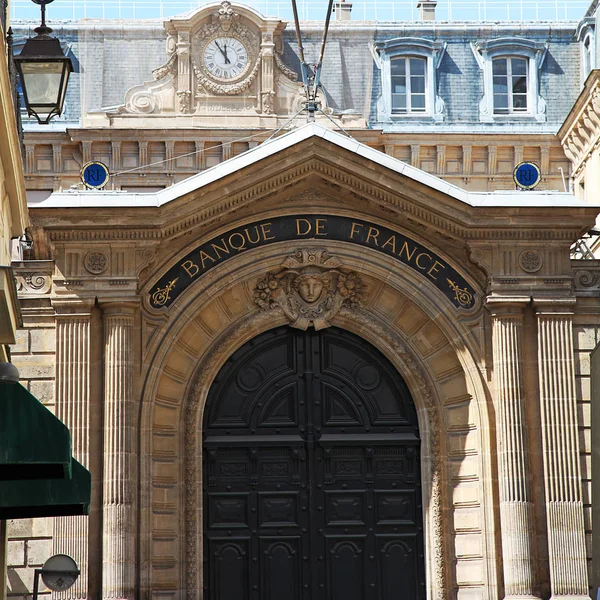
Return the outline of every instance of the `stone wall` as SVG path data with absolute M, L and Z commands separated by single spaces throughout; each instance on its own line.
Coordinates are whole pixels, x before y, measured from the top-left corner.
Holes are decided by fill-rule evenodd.
M 26 324 L 27 329 L 17 330 L 16 344 L 11 347 L 12 361 L 20 371 L 22 385 L 26 388 L 48 408 L 54 412 L 55 405 L 54 398 L 55 330 L 53 319 L 39 321 L 35 320 Z M 53 553 L 52 537 L 53 519 L 28 519 L 12 520 L 8 522 L 8 597 L 22 599 L 33 591 L 34 568 L 40 568 Z
M 600 340 L 600 315 L 597 300 L 586 299 L 578 303 L 579 310 L 576 314 L 574 321 L 574 343 L 576 374 L 576 384 L 578 407 L 578 419 L 581 459 L 582 484 L 586 538 L 586 546 L 588 561 L 588 570 L 591 583 L 592 580 L 592 480 L 591 407 L 590 354 Z

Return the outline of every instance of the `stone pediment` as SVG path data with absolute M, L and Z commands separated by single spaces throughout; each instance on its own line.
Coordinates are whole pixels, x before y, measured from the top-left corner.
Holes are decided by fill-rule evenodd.
M 477 305 L 474 299 L 482 296 L 471 285 L 483 272 L 494 273 L 499 254 L 505 253 L 502 264 L 509 265 L 498 285 L 529 286 L 541 276 L 556 283 L 556 289 L 571 285 L 564 273 L 568 267 L 552 258 L 559 253 L 568 261 L 569 245 L 594 224 L 598 206 L 578 201 L 567 193 L 540 192 L 470 193 L 317 123 L 308 124 L 156 193 L 77 191 L 56 193 L 32 207 L 33 223 L 45 229 L 52 244 L 76 246 L 83 262 L 90 242 L 108 246 L 114 241 L 135 245 L 140 256 L 137 274 L 151 261 L 155 263 L 152 273 L 157 274 L 150 283 L 155 307 L 160 310 L 184 291 L 186 278 L 171 270 L 179 265 L 189 279 L 219 262 L 215 252 L 229 258 L 256 245 L 283 242 L 288 248 L 300 241 L 354 243 L 405 262 L 409 269 L 424 270 L 458 310 L 470 310 Z
M 198 226 L 204 227 L 246 207 L 277 210 L 295 205 L 309 211 L 318 206 L 341 208 L 351 207 L 369 213 L 375 210 L 395 220 L 402 219 L 404 227 L 434 232 L 460 243 L 467 239 L 501 239 L 533 237 L 537 239 L 573 240 L 593 224 L 598 207 L 590 203 L 581 202 L 568 193 L 548 192 L 469 192 L 319 124 L 310 123 L 156 193 L 98 192 L 75 191 L 56 193 L 35 205 L 36 210 L 63 207 L 101 212 L 106 218 L 106 226 L 127 227 L 128 223 L 138 227 L 162 227 L 161 238 L 171 238 Z M 72 233 L 65 230 L 66 240 Z
M 166 60 L 153 71 L 154 80 L 137 85 L 127 91 L 123 105 L 106 111 L 105 115 L 88 115 L 88 121 L 98 121 L 108 117 L 113 125 L 127 125 L 146 117 L 149 127 L 214 125 L 214 117 L 227 115 L 229 123 L 244 126 L 258 126 L 279 116 L 285 117 L 299 110 L 303 97 L 296 72 L 283 62 L 283 42 L 282 33 L 287 24 L 279 19 L 264 17 L 250 8 L 225 2 L 205 6 L 185 16 L 172 18 L 165 22 L 166 36 Z M 169 119 L 169 124 L 161 123 L 161 119 Z M 179 118 L 176 124 L 171 121 L 175 117 Z

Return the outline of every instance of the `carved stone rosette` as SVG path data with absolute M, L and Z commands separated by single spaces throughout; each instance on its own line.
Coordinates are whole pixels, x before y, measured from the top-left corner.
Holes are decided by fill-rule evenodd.
M 305 330 L 312 325 L 318 330 L 331 326 L 331 321 L 343 305 L 352 308 L 360 307 L 362 296 L 362 284 L 359 276 L 356 272 L 341 269 L 342 263 L 325 249 L 319 248 L 300 249 L 284 260 L 278 272 L 270 272 L 263 278 L 258 281 L 254 293 L 254 302 L 264 310 L 281 309 L 292 327 Z

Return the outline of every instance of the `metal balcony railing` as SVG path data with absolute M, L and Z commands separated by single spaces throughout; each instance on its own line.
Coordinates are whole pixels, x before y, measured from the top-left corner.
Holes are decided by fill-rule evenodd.
M 592 0 L 438 0 L 435 21 L 577 21 L 583 18 Z M 161 19 L 189 12 L 215 0 L 62 0 L 51 5 L 50 19 L 69 21 L 91 18 L 100 19 Z M 366 1 L 352 1 L 351 21 L 387 22 L 392 21 L 418 21 L 419 15 L 417 0 L 370 0 Z M 242 3 L 255 9 L 266 16 L 278 17 L 285 20 L 292 20 L 291 0 L 238 0 Z M 326 0 L 298 0 L 299 15 L 302 20 L 323 20 L 326 12 Z M 34 20 L 39 17 L 39 8 L 29 0 L 11 0 L 11 18 L 16 19 Z

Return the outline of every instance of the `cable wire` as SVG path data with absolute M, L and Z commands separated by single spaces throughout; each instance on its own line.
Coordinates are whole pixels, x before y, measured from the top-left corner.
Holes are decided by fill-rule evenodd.
M 109 174 L 112 176 L 116 176 L 132 172 L 149 167 L 167 163 L 181 158 L 198 154 L 206 151 L 205 148 L 192 152 L 176 156 L 175 157 L 158 161 L 139 166 L 131 169 L 125 170 Z M 210 149 L 220 148 L 226 145 L 249 140 L 255 137 L 261 136 L 272 131 L 274 135 L 284 127 L 287 123 L 277 129 L 269 129 L 241 138 L 222 143 L 211 147 Z M 271 136 L 264 141 L 270 140 L 272 136 Z M 296 114 L 293 118 L 297 116 Z
M 317 69 L 322 65 L 323 59 L 327 38 L 333 4 L 333 0 L 329 0 L 328 10 L 327 12 L 323 34 L 322 44 L 321 45 L 319 57 L 317 64 Z

